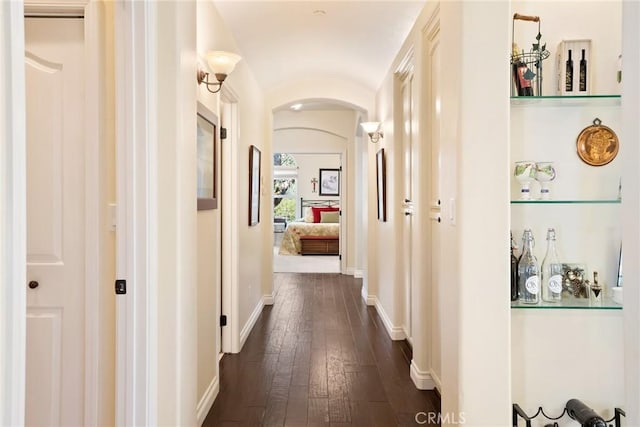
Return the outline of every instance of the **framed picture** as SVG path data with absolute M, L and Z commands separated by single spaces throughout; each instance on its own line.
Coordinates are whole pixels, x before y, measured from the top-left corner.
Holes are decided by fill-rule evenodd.
M 217 208 L 217 170 L 216 166 L 217 144 L 217 134 L 218 120 L 217 116 L 202 103 L 198 101 L 197 109 L 197 210 L 208 210 Z
M 319 184 L 320 182 L 319 195 L 322 196 L 339 196 L 340 184 L 340 169 L 319 169 Z
M 386 211 L 386 167 L 385 162 L 384 149 L 380 149 L 376 155 L 376 169 L 377 191 L 377 207 L 378 219 L 386 223 L 387 218 Z
M 251 144 L 249 155 L 249 226 L 253 226 L 258 224 L 260 219 L 260 190 L 261 168 L 261 151 L 255 146 Z

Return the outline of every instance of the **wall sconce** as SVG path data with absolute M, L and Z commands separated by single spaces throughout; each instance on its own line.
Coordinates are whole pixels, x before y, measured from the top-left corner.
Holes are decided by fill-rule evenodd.
M 206 54 L 206 58 L 209 66 L 217 81 L 218 82 L 209 82 L 209 73 L 199 68 L 197 72 L 197 78 L 198 84 L 204 83 L 209 91 L 212 93 L 216 93 L 220 91 L 223 83 L 226 78 L 233 70 L 235 66 L 242 58 L 238 55 L 233 53 L 221 51 L 211 51 Z M 212 85 L 215 90 L 210 89 Z
M 383 139 L 384 134 L 381 128 L 381 122 L 363 122 L 360 124 L 364 131 L 368 134 L 370 139 L 372 143 L 377 143 L 382 137 Z

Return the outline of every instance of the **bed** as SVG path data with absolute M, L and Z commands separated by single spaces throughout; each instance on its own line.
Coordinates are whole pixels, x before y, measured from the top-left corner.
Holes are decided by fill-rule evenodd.
M 288 223 L 281 242 L 279 250 L 279 255 L 339 255 L 339 200 L 310 200 L 301 198 L 301 206 L 300 219 Z

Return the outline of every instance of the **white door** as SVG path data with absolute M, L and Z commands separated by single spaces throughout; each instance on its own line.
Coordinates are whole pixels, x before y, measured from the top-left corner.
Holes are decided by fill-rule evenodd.
M 79 426 L 84 424 L 84 307 L 85 251 L 83 105 L 84 74 L 83 69 L 83 20 L 75 18 L 27 18 L 25 22 L 27 126 L 27 280 L 29 284 L 27 297 L 26 424 L 48 426 Z
M 404 318 L 404 327 L 407 338 L 411 343 L 412 333 L 412 292 L 413 274 L 412 261 L 413 247 L 413 237 L 414 181 L 414 151 L 412 133 L 412 122 L 413 112 L 412 91 L 413 75 L 409 72 L 402 82 L 402 113 L 403 121 L 402 125 L 404 189 L 404 194 L 403 209 L 404 213 L 403 236 L 402 242 L 403 248 L 403 268 Z

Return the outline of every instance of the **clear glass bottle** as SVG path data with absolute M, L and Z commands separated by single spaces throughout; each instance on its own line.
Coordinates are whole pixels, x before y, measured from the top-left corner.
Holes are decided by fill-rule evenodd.
M 534 243 L 534 238 L 530 229 L 525 229 L 523 236 L 524 245 L 522 254 L 518 264 L 518 285 L 519 299 L 520 303 L 529 304 L 537 304 L 539 301 L 540 287 L 540 271 L 538 262 L 533 253 Z
M 553 228 L 549 228 L 547 232 L 547 250 L 542 265 L 542 300 L 549 302 L 559 302 L 562 298 L 562 279 L 563 269 L 558 257 L 555 244 L 556 240 L 555 230 Z

